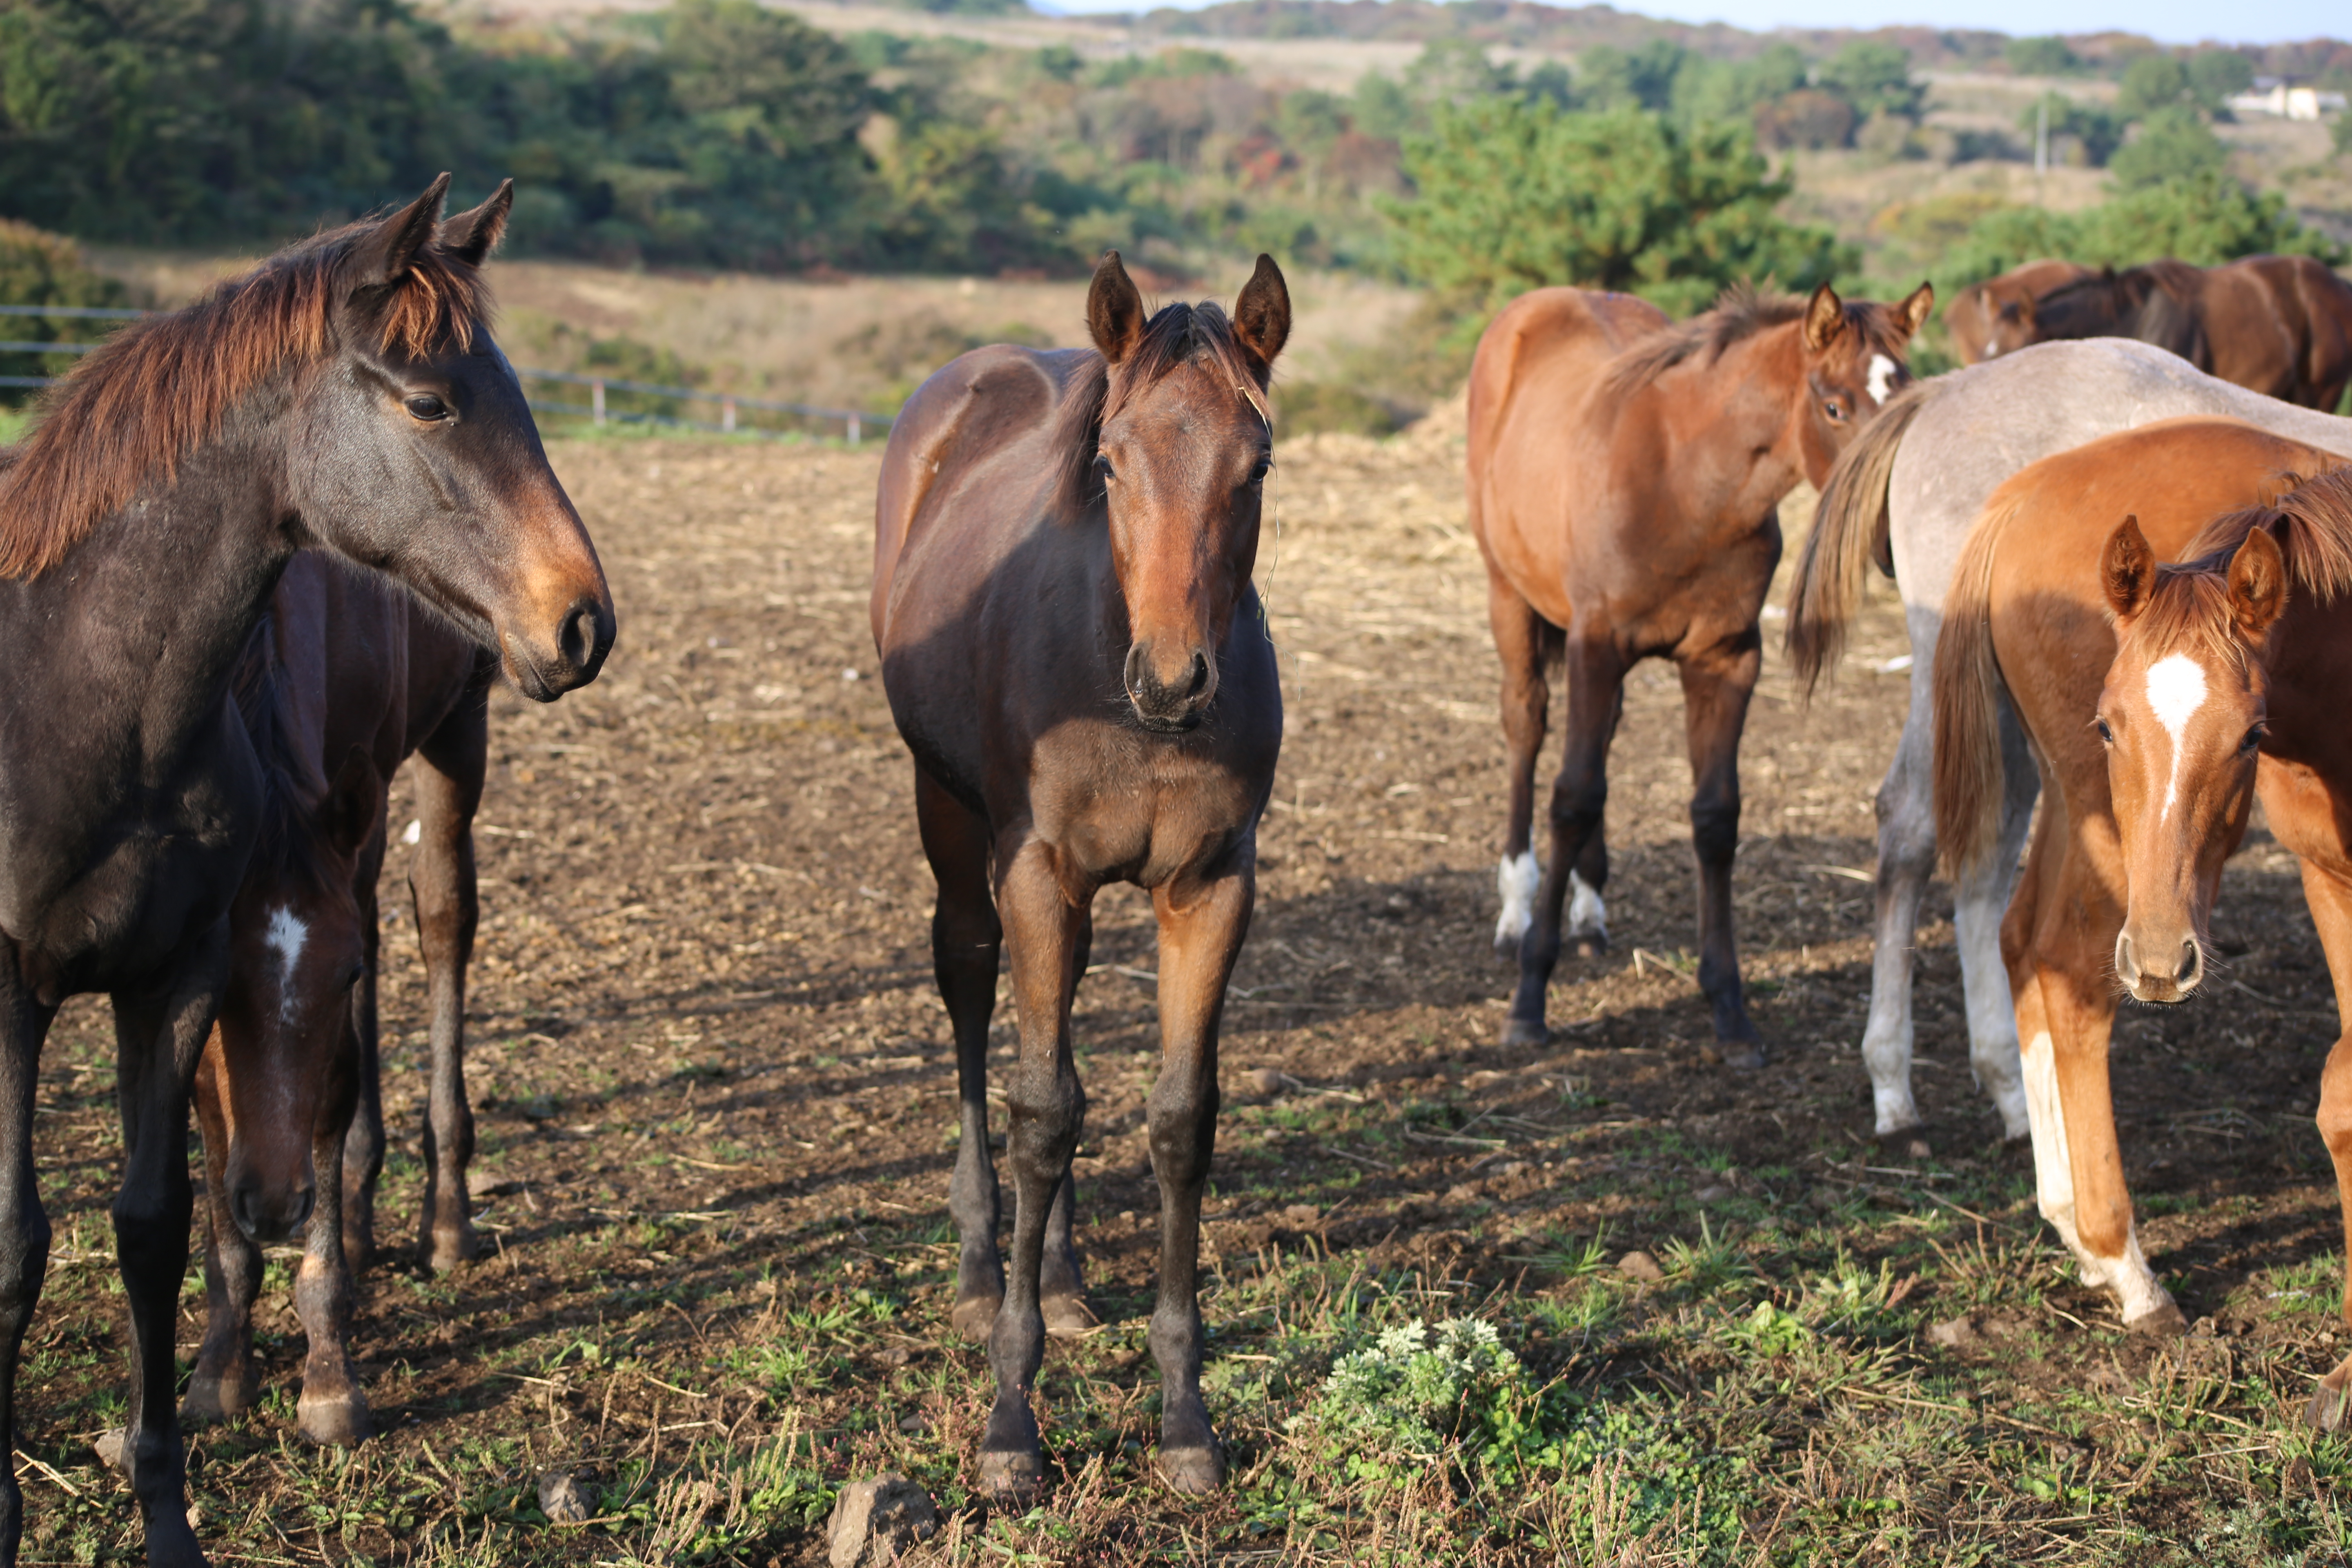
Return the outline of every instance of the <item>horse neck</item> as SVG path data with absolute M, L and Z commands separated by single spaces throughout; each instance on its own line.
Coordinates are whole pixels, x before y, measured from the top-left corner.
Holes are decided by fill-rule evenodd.
M 145 782 L 167 778 L 196 733 L 217 718 L 231 669 L 294 547 L 287 529 L 282 438 L 283 396 L 249 397 L 212 440 L 185 458 L 170 482 L 141 489 L 131 504 L 100 522 L 56 565 L 30 581 L 0 584 L 0 665 L 9 668 L 8 693 L 0 702 L 0 773 L 28 764 L 44 771 L 132 767 Z M 35 756 L 10 740 L 16 735 L 67 733 L 72 755 L 44 745 Z
M 1663 468 L 1663 481 L 1677 495 L 1686 516 L 1748 525 L 1779 504 L 1805 476 L 1792 411 L 1807 395 L 1799 322 L 1756 331 L 1708 360 L 1696 355 L 1661 374 L 1654 386 L 1652 407 L 1675 447 Z

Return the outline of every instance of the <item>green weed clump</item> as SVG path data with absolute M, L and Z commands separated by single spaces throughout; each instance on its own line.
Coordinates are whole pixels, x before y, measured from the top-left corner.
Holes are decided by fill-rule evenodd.
M 1517 1426 L 1515 1409 L 1531 1399 L 1525 1368 L 1490 1323 L 1457 1317 L 1438 1323 L 1434 1334 L 1419 1320 L 1391 1326 L 1369 1348 L 1340 1357 L 1324 1381 L 1310 1418 L 1319 1427 L 1329 1457 L 1342 1460 L 1349 1479 L 1380 1482 L 1423 1468 L 1460 1445 L 1477 1456 L 1489 1447 L 1495 1432 Z

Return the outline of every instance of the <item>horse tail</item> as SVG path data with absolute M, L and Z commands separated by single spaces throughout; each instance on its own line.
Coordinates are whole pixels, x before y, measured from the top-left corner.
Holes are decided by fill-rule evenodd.
M 1842 655 L 1850 622 L 1860 605 L 1867 567 L 1874 562 L 1891 575 L 1888 498 L 1892 468 L 1909 427 L 1940 384 L 1930 380 L 1915 383 L 1887 403 L 1839 458 L 1825 484 L 1790 589 L 1785 645 L 1807 699 Z
M 1937 839 L 1946 873 L 1957 875 L 1978 865 L 1997 842 L 2006 780 L 1998 712 L 2002 684 L 1990 623 L 1991 574 L 2000 534 L 2020 508 L 2018 499 L 1997 497 L 1969 532 L 1946 599 L 1933 667 L 1933 799 Z

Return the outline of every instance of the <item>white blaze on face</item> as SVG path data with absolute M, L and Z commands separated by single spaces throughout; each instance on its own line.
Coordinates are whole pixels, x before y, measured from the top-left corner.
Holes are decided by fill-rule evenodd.
M 2000 347 L 1997 339 L 1988 338 L 1985 349 L 1985 354 L 1987 358 L 1997 357 L 2000 353 Z
M 2171 749 L 2170 767 L 2159 821 L 2167 820 L 2177 798 L 2178 779 L 2181 765 L 2186 725 L 2208 696 L 2207 679 L 2201 667 L 2185 654 L 2173 653 L 2151 665 L 2147 673 L 2147 695 L 2151 710 L 2166 731 Z
M 1869 366 L 1867 388 L 1874 403 L 1884 405 L 1891 394 L 1897 367 L 1888 355 L 1882 353 L 1873 354 Z
M 265 943 L 278 959 L 281 1017 L 290 1019 L 294 1011 L 295 996 L 293 983 L 296 967 L 307 940 L 308 925 L 289 910 L 282 907 L 272 911 L 265 935 Z

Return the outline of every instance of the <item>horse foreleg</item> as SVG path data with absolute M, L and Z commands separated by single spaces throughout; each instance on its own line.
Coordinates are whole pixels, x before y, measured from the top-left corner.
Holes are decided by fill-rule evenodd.
M 1698 879 L 1699 984 L 1711 1005 L 1717 1045 L 1727 1065 L 1751 1068 L 1763 1064 L 1760 1038 L 1747 1012 L 1738 955 L 1731 890 L 1741 805 L 1737 758 L 1748 708 L 1760 667 L 1760 650 L 1752 637 L 1685 658 L 1679 664 L 1685 705 L 1686 737 L 1694 785 L 1690 814 Z
M 997 1388 L 979 1455 L 981 1490 L 997 1500 L 1017 1500 L 1034 1493 L 1043 1474 L 1038 1429 L 1028 1400 L 1045 1344 L 1040 1281 L 1049 1211 L 1067 1174 L 1083 1124 L 1084 1097 L 1072 1056 L 1068 1020 L 1090 929 L 1088 908 L 1060 877 L 1055 848 L 1033 838 L 1000 857 L 995 903 L 1012 948 L 1013 989 L 1020 1025 L 1020 1057 L 1008 1091 L 1008 1161 L 1016 1191 L 1013 1253 L 1005 1295 L 992 1329 L 988 1352 Z
M 1203 1331 L 1197 1298 L 1200 1209 L 1213 1154 L 1218 1106 L 1218 1030 L 1226 986 L 1244 938 L 1254 903 L 1254 871 L 1247 867 L 1203 886 L 1163 886 L 1153 893 L 1160 936 L 1158 999 L 1162 1037 L 1162 1066 L 1147 1110 L 1151 1155 L 1162 1198 L 1159 1291 L 1148 1338 L 1161 1376 L 1163 1415 L 1158 1466 L 1162 1478 L 1177 1491 L 1203 1492 L 1223 1484 L 1224 1458 L 1200 1394 Z
M 1531 847 L 1535 775 L 1548 721 L 1549 691 L 1544 665 L 1559 634 L 1505 578 L 1489 566 L 1490 622 L 1502 670 L 1500 712 L 1507 750 L 1507 821 L 1496 881 L 1501 906 L 1493 938 L 1497 957 L 1515 959 L 1531 921 L 1543 874 Z
M 2029 874 L 2032 886 L 2002 930 L 2003 951 L 2010 955 L 2021 1051 L 2022 1087 L 2029 1104 L 2039 1206 L 2074 1254 L 2084 1283 L 2116 1292 L 2126 1328 L 2150 1332 L 2179 1331 L 2183 1322 L 2170 1295 L 2147 1265 L 2137 1233 L 2114 1121 L 2108 1057 L 2115 1003 L 2108 988 L 2109 955 L 2124 913 L 2107 889 L 2122 884 L 2122 875 L 2104 876 L 2054 799 L 2037 837 Z
M 175 1333 L 179 1289 L 186 1270 L 193 1202 L 187 1163 L 188 1100 L 198 1059 L 214 1024 L 227 968 L 227 923 L 224 919 L 194 943 L 166 984 L 150 992 L 115 994 L 119 1100 L 126 1154 L 124 1178 L 112 1209 L 119 1263 L 131 1318 L 134 1365 L 122 1460 L 143 1518 L 150 1564 L 181 1568 L 205 1562 L 186 1516 L 184 1447 L 175 1408 Z
M 373 1436 L 373 1418 L 350 1351 L 355 1292 L 342 1230 L 342 1162 L 352 1099 L 341 1095 L 314 1138 L 312 1157 L 320 1198 L 307 1224 L 304 1253 L 294 1285 L 294 1303 L 306 1335 L 307 1352 L 298 1410 L 298 1431 L 314 1444 L 349 1446 Z
M 476 1131 L 465 1081 L 463 1026 L 467 975 L 478 921 L 478 894 L 471 825 L 481 796 L 487 746 L 487 711 L 469 701 L 416 754 L 414 774 L 420 813 L 420 842 L 410 877 L 416 922 L 428 977 L 430 1075 L 423 1141 L 426 1186 L 420 1216 L 420 1250 L 431 1269 L 447 1272 L 473 1257 L 478 1250 L 467 1180 Z M 362 1175 L 362 1204 L 373 1192 L 373 1176 Z M 353 1211 L 372 1226 L 372 1205 Z
M 959 1140 L 949 1204 L 960 1237 L 957 1293 L 950 1321 L 954 1331 L 971 1340 L 986 1341 L 1004 1295 L 1004 1276 L 998 1241 L 1000 1193 L 991 1153 L 985 1091 L 989 1030 L 995 1002 L 1002 935 L 988 879 L 988 844 L 985 821 L 917 769 L 916 799 L 921 841 L 939 889 L 931 929 L 935 978 L 949 1015 L 956 1049 L 960 1106 Z
M 56 1009 L 38 1003 L 22 979 L 15 943 L 0 935 L 0 1435 L 17 1432 L 16 1392 L 22 1342 L 42 1288 L 52 1231 L 39 1198 L 32 1154 L 32 1133 L 39 1055 Z M 0 1563 L 15 1563 L 23 1527 L 23 1501 L 14 1462 L 0 1466 Z
M 2316 1122 L 2336 1170 L 2345 1239 L 2346 1289 L 2341 1310 L 2347 1326 L 2352 1326 L 2352 885 L 2305 860 L 2301 869 L 2307 904 L 2328 959 L 2338 1006 L 2339 1034 L 2323 1068 Z M 2320 1381 L 2305 1410 L 2305 1422 L 2323 1430 L 2339 1429 L 2352 1410 L 2352 1356 L 2346 1357 Z
M 253 1359 L 252 1313 L 264 1268 L 261 1248 L 236 1223 L 226 1197 L 226 1160 L 230 1136 L 215 1080 L 219 1058 L 209 1042 L 196 1074 L 194 1099 L 205 1153 L 206 1321 L 205 1333 L 180 1411 L 184 1423 L 222 1419 L 249 1409 L 259 1396 L 259 1383 Z
M 1616 721 L 1624 666 L 1612 644 L 1597 639 L 1569 642 L 1564 658 L 1569 696 L 1562 766 L 1551 795 L 1551 856 L 1530 922 L 1519 944 L 1519 977 L 1503 1037 L 1505 1045 L 1540 1045 L 1549 1038 L 1545 1020 L 1548 986 L 1561 948 L 1563 909 L 1591 840 L 1601 833 L 1607 795 L 1606 760 Z
M 351 994 L 348 1040 L 353 1055 L 355 1104 L 334 1163 L 341 1187 L 319 1187 L 319 1206 L 335 1205 L 348 1268 L 355 1274 L 373 1261 L 375 1247 L 373 1201 L 383 1162 L 383 1138 L 381 1098 L 381 1054 L 378 989 L 381 950 L 378 888 L 385 847 L 385 823 L 380 818 L 354 875 L 353 890 L 359 906 L 362 954 L 362 971 Z

